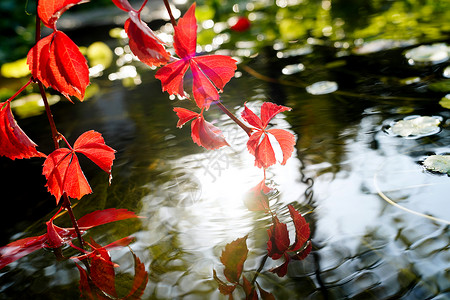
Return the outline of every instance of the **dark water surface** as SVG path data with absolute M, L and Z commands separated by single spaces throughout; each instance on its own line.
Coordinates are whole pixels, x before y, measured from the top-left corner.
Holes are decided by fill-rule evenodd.
M 440 62 L 410 63 L 404 52 L 432 41 L 450 45 L 449 37 L 442 33 L 436 38 L 426 36 L 407 43 L 379 38 L 381 48 L 376 44 L 342 47 L 330 38 L 302 40 L 272 45 L 240 44 L 239 51 L 230 53 L 243 61 L 238 67 L 238 75 L 226 87 L 221 99 L 224 104 L 239 115 L 246 100 L 249 107 L 258 108 L 264 100 L 292 107 L 292 111 L 276 117 L 271 124 L 297 134 L 297 144 L 293 155 L 285 166 L 276 165 L 267 171 L 268 181 L 279 191 L 271 199 L 271 205 L 283 220 L 288 220 L 287 204 L 291 204 L 306 216 L 312 231 L 313 251 L 305 260 L 291 263 L 287 277 L 281 278 L 267 270 L 280 264 L 269 259 L 258 279 L 260 286 L 281 299 L 450 299 L 449 204 L 450 185 L 448 176 L 426 171 L 421 163 L 428 155 L 450 153 L 449 111 L 438 103 L 447 92 L 429 89 L 430 83 L 445 80 L 444 72 L 449 59 Z M 246 193 L 262 179 L 262 171 L 253 166 L 253 157 L 246 151 L 246 134 L 214 106 L 206 113 L 207 119 L 222 130 L 231 146 L 208 152 L 193 143 L 190 137 L 190 126 L 176 128 L 177 117 L 172 110 L 175 106 L 194 108 L 187 100 L 170 99 L 161 90 L 160 82 L 154 79 L 154 71 L 137 62 L 127 63 L 129 79 L 112 81 L 121 67 L 114 65 L 92 80 L 99 88 L 97 93 L 84 103 L 63 101 L 51 106 L 58 128 L 71 143 L 84 131 L 93 129 L 102 133 L 107 144 L 117 150 L 111 187 L 107 183 L 107 176 L 87 160 L 80 161 L 94 192 L 81 200 L 74 209 L 76 215 L 81 216 L 95 210 L 113 207 L 130 209 L 146 219 L 120 221 L 93 229 L 87 234 L 103 245 L 128 235 L 137 237 L 130 247 L 145 264 L 150 277 L 143 299 L 223 299 L 212 276 L 212 269 L 222 270 L 220 255 L 226 244 L 248 234 L 249 257 L 245 264 L 244 273 L 252 277 L 266 251 L 267 230 L 271 223 L 267 216 L 247 210 L 243 202 Z M 45 191 L 40 160 L 11 161 L 1 157 L 3 208 L 0 213 L 2 245 L 19 238 L 42 234 L 45 230 L 44 222 L 55 212 L 54 199 Z M 78 299 L 79 274 L 71 260 L 56 261 L 52 251 L 39 250 L 0 270 L 0 299 Z M 441 122 L 436 133 L 415 138 L 396 136 L 389 130 L 395 122 L 414 115 L 440 117 Z M 46 154 L 51 151 L 49 128 L 44 115 L 17 120 L 19 124 Z M 118 293 L 126 294 L 134 268 L 129 248 L 111 251 L 112 259 L 119 264 Z M 337 91 L 323 94 L 306 87 L 320 81 L 329 81 L 328 89 L 338 85 Z M 121 40 L 107 40 L 112 49 L 120 48 L 126 53 Z M 70 227 L 65 217 L 55 224 Z M 125 58 L 119 50 L 113 61 Z M 67 248 L 67 257 L 76 253 Z

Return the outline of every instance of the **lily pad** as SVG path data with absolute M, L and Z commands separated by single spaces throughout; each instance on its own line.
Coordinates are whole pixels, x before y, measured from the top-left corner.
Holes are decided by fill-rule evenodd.
M 449 48 L 445 43 L 436 43 L 438 44 L 427 45 L 423 45 L 409 50 L 405 52 L 405 57 L 407 58 L 409 65 L 422 64 L 435 64 L 444 62 L 449 59 L 450 46 Z
M 440 128 L 439 126 L 442 120 L 442 118 L 434 116 L 410 116 L 402 120 L 392 123 L 389 131 L 394 135 L 405 137 L 417 138 L 434 134 L 439 132 Z
M 439 102 L 440 105 L 445 108 L 450 109 L 450 94 L 447 94 L 446 96 L 442 98 Z
M 306 87 L 306 91 L 311 94 L 314 95 L 321 95 L 328 94 L 334 92 L 338 89 L 338 85 L 336 82 L 330 81 L 320 81 Z
M 426 169 L 430 171 L 449 174 L 450 176 L 450 155 L 432 155 L 425 159 L 426 160 L 422 163 Z

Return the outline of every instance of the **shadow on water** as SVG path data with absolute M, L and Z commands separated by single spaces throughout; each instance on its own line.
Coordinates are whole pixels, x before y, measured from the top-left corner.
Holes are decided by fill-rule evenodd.
M 303 214 L 311 226 L 313 251 L 305 260 L 292 263 L 287 276 L 283 278 L 267 271 L 279 263 L 269 259 L 258 279 L 260 286 L 280 299 L 444 299 L 449 296 L 449 205 L 446 197 L 450 191 L 447 176 L 425 171 L 421 163 L 431 154 L 449 154 L 450 136 L 448 130 L 450 112 L 438 103 L 448 91 L 429 88 L 432 83 L 446 80 L 443 73 L 449 62 L 409 64 L 404 52 L 431 41 L 449 44 L 448 33 L 441 32 L 436 36 L 436 23 L 410 36 L 418 40 L 405 42 L 401 25 L 395 38 L 390 22 L 373 21 L 397 14 L 401 24 L 413 18 L 406 11 L 415 9 L 420 1 L 400 1 L 389 6 L 390 1 L 368 1 L 369 4 L 348 6 L 346 1 L 309 1 L 310 5 L 296 4 L 290 10 L 272 5 L 258 11 L 250 35 L 229 33 L 230 38 L 221 48 L 245 50 L 239 42 L 244 38 L 253 42 L 248 56 L 242 55 L 237 77 L 227 85 L 220 99 L 240 115 L 244 101 L 251 107 L 257 107 L 265 100 L 292 107 L 292 111 L 274 119 L 271 124 L 294 132 L 298 138 L 294 155 L 285 166 L 272 166 L 267 173 L 268 181 L 279 191 L 270 200 L 280 219 L 288 218 L 287 204 L 291 204 Z M 127 61 L 125 65 L 133 66 L 136 73 L 127 79 L 112 80 L 110 74 L 118 74 L 122 66 L 112 65 L 92 81 L 99 87 L 96 94 L 84 103 L 71 104 L 63 101 L 51 106 L 58 128 L 71 143 L 84 131 L 92 129 L 102 132 L 107 144 L 117 150 L 112 185 L 108 187 L 106 174 L 99 174 L 97 167 L 84 160 L 80 161 L 94 192 L 77 203 L 75 214 L 81 216 L 94 210 L 113 207 L 129 209 L 146 218 L 107 225 L 89 232 L 100 243 L 105 244 L 128 235 L 137 237 L 131 248 L 145 264 L 150 276 L 143 299 L 223 299 L 212 276 L 212 268 L 219 269 L 221 253 L 226 244 L 249 233 L 248 244 L 250 252 L 243 272 L 255 272 L 267 250 L 267 230 L 271 223 L 266 215 L 248 211 L 243 204 L 244 195 L 263 178 L 246 149 L 246 134 L 213 107 L 208 112 L 208 119 L 222 129 L 231 146 L 214 151 L 205 151 L 191 142 L 189 126 L 176 128 L 177 117 L 172 110 L 175 106 L 193 108 L 187 100 L 172 99 L 160 92 L 160 82 L 154 79 L 154 72 L 137 62 Z M 54 200 L 45 192 L 43 176 L 39 177 L 42 160 L 11 161 L 1 158 L 2 182 L 17 192 L 5 198 L 0 220 L 2 244 L 22 237 L 41 234 L 54 206 Z M 56 261 L 51 251 L 39 250 L 0 271 L 0 299 L 23 298 L 44 299 L 78 299 L 78 272 L 71 261 Z M 441 117 L 440 132 L 416 138 L 395 136 L 385 129 L 411 115 Z M 50 152 L 49 128 L 43 115 L 18 120 L 19 124 L 40 146 L 41 152 Z M 319 36 L 307 13 L 297 36 L 287 36 L 296 43 L 270 40 L 274 34 L 288 34 L 298 21 L 292 14 L 297 10 L 315 11 L 314 16 L 323 21 L 323 34 L 331 25 L 332 35 Z M 126 249 L 110 252 L 120 266 L 118 291 L 127 289 L 130 269 L 130 252 Z M 348 33 L 348 40 L 368 40 L 377 25 L 383 34 L 378 33 L 380 44 L 360 43 L 347 46 L 338 33 L 351 27 L 360 29 Z M 260 21 L 259 16 L 276 11 L 285 19 L 274 33 L 274 20 Z M 118 39 L 104 41 L 114 50 L 120 48 L 126 53 L 125 41 Z M 257 24 L 261 25 L 267 35 L 263 41 L 253 39 L 259 35 Z M 321 89 L 311 89 L 313 83 L 328 81 Z M 96 36 L 84 36 L 86 46 L 96 40 Z M 118 51 L 114 58 L 116 62 L 125 56 Z M 355 10 L 368 18 L 354 18 Z M 106 36 L 110 27 L 105 26 L 101 36 Z M 218 10 L 216 18 L 224 18 L 224 14 Z M 72 33 L 82 36 L 84 28 Z

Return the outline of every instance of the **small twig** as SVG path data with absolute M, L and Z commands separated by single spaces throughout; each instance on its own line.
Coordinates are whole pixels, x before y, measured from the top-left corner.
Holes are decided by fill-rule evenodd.
M 75 217 L 72 209 L 70 200 L 66 193 L 63 194 L 64 201 L 62 205 L 67 211 L 69 215 L 73 225 L 79 241 L 82 249 L 84 249 L 84 241 L 82 237 L 81 232 L 78 225 L 77 221 Z

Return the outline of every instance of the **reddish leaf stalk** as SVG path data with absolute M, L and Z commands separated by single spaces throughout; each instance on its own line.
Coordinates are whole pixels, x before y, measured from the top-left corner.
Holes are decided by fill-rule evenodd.
M 219 108 L 226 114 L 238 125 L 250 136 L 252 131 L 252 129 L 248 127 L 243 123 L 233 114 L 219 101 L 216 102 L 216 103 Z
M 165 0 L 163 1 L 167 11 L 170 17 L 170 20 L 173 27 L 175 27 L 177 24 L 175 19 L 172 13 L 170 6 L 168 2 L 168 0 Z
M 7 101 L 11 101 L 24 90 L 27 86 L 33 82 L 33 78 L 30 78 L 28 82 L 17 91 L 14 95 L 10 97 Z
M 138 11 L 141 12 L 145 6 L 147 4 L 148 0 L 145 0 L 141 6 Z

